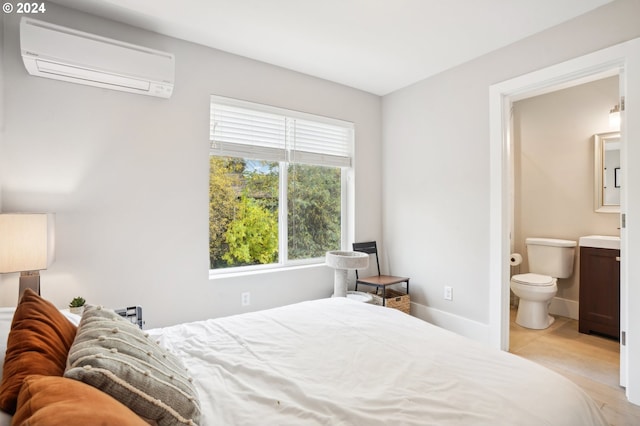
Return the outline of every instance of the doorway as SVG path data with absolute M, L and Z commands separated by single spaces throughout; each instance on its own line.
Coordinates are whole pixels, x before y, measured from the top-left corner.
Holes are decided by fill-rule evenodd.
M 619 201 L 617 207 L 618 213 L 614 213 L 614 206 L 610 204 L 610 213 L 597 212 L 594 200 L 594 188 L 602 173 L 596 174 L 594 161 L 596 157 L 594 135 L 619 131 L 619 124 L 610 124 L 609 112 L 619 101 L 619 77 L 615 76 L 610 77 L 513 102 L 512 111 L 513 131 L 512 135 L 513 187 L 511 227 L 511 252 L 522 254 L 522 264 L 511 266 L 510 275 L 532 272 L 528 264 L 525 239 L 531 237 L 553 238 L 578 242 L 581 237 L 587 235 L 619 235 Z M 569 276 L 558 279 L 557 288 L 549 310 L 551 315 L 577 320 L 579 311 L 579 247 L 575 247 L 573 270 Z M 613 164 L 614 157 L 610 155 L 611 164 L 608 170 L 613 174 L 615 165 L 619 171 L 619 163 Z M 611 183 L 606 190 L 615 191 L 619 195 L 620 188 L 615 188 L 611 178 Z M 512 294 L 511 305 L 515 302 Z
M 511 107 L 515 101 L 615 75 L 620 75 L 621 87 L 620 93 L 628 99 L 640 99 L 640 38 L 628 42 L 491 86 L 490 91 L 490 183 L 491 187 L 490 246 L 490 342 L 495 346 L 507 351 L 509 344 L 509 263 L 511 228 L 510 200 L 513 195 L 512 172 L 512 130 L 510 117 Z M 640 232 L 623 227 L 621 234 L 622 259 L 621 264 L 621 329 L 627 334 L 626 345 L 621 346 L 621 381 L 626 387 L 626 395 L 630 402 L 640 404 L 640 365 L 627 363 L 632 358 L 626 351 L 636 350 L 631 339 L 630 329 L 640 327 L 640 313 L 629 311 L 628 306 L 635 300 L 640 300 L 640 289 L 628 286 L 628 276 L 640 275 L 640 268 L 629 264 L 627 259 L 640 250 Z M 627 108 L 621 131 L 621 160 L 627 183 L 633 181 L 638 171 L 628 171 L 627 162 L 640 163 L 640 148 L 626 146 L 626 137 L 640 136 L 640 109 Z M 629 197 L 626 186 L 622 191 L 621 210 L 623 217 L 640 217 L 640 205 L 637 214 L 635 204 L 640 201 Z
M 597 212 L 594 200 L 595 172 L 594 168 L 595 146 L 593 135 L 620 130 L 618 126 L 611 126 L 608 113 L 619 101 L 619 77 L 610 77 L 519 100 L 512 104 L 513 183 L 512 252 L 521 253 L 525 260 L 521 265 L 511 267 L 511 275 L 531 272 L 526 258 L 527 250 L 525 243 L 527 237 L 556 238 L 578 242 L 580 237 L 588 234 L 619 235 L 619 214 Z M 549 313 L 556 319 L 548 328 L 541 330 L 527 329 L 515 323 L 516 308 L 512 294 L 509 342 L 509 352 L 534 361 L 565 375 L 580 385 L 588 381 L 596 390 L 585 388 L 596 399 L 597 392 L 606 392 L 620 403 L 627 404 L 624 392 L 619 386 L 620 370 L 620 346 L 617 341 L 600 336 L 578 333 L 580 268 L 579 247 L 575 247 L 573 271 L 569 277 L 558 279 L 556 296 L 550 302 Z

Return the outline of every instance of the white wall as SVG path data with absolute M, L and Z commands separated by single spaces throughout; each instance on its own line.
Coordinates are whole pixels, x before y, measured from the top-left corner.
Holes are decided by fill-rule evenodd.
M 208 279 L 208 170 L 209 94 L 218 94 L 355 122 L 356 130 L 356 238 L 381 238 L 381 192 L 364 190 L 372 185 L 380 188 L 381 146 L 381 100 L 377 96 L 273 66 L 48 4 L 44 20 L 176 54 L 176 82 L 173 97 L 165 100 L 28 76 L 20 59 L 18 15 L 5 15 L 3 69 L 5 77 L 4 110 L 6 130 L 0 167 L 3 211 L 50 211 L 56 213 L 57 260 L 50 269 L 41 272 L 43 295 L 62 307 L 75 296 L 83 295 L 89 302 L 117 307 L 140 303 L 148 327 L 265 308 L 313 298 L 326 297 L 332 293 L 333 271 L 325 266 L 231 278 Z M 6 275 L 0 288 L 0 305 L 15 305 L 18 274 Z M 240 292 L 251 291 L 251 307 L 240 307 Z
M 513 273 L 529 271 L 526 257 L 525 238 L 530 237 L 551 237 L 577 241 L 582 236 L 595 234 L 604 235 L 619 235 L 619 214 L 594 212 L 594 134 L 617 131 L 609 126 L 609 110 L 619 102 L 619 80 L 617 76 L 604 79 L 516 102 L 513 104 L 515 179 L 514 249 L 525 257 L 522 266 L 514 268 Z M 575 302 L 579 301 L 579 251 L 577 248 L 572 277 L 559 280 L 557 297 Z M 577 305 L 573 315 L 577 318 Z
M 411 275 L 412 301 L 424 306 L 416 306 L 415 312 L 428 310 L 436 319 L 450 317 L 461 319 L 457 331 L 484 341 L 486 337 L 476 324 L 489 324 L 489 242 L 490 194 L 489 175 L 489 89 L 490 85 L 606 47 L 640 36 L 640 2 L 633 0 L 618 0 L 590 13 L 403 89 L 383 98 L 383 168 L 384 172 L 383 237 L 388 250 L 394 254 L 391 265 L 393 273 Z M 453 301 L 443 300 L 443 288 L 446 284 L 453 287 Z

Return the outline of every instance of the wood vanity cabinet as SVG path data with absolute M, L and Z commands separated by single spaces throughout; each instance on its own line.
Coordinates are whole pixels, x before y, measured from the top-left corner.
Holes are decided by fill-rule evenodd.
M 580 263 L 579 314 L 579 333 L 597 333 L 619 339 L 620 329 L 620 263 L 619 258 L 621 250 L 587 247 L 580 247 Z

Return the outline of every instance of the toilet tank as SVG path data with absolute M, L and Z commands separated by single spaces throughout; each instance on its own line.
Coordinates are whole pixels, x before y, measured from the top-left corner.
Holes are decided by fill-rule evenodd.
M 529 272 L 545 275 L 557 278 L 567 278 L 572 276 L 575 253 L 576 241 L 546 238 L 527 238 L 525 242 L 527 247 L 527 256 L 529 264 Z

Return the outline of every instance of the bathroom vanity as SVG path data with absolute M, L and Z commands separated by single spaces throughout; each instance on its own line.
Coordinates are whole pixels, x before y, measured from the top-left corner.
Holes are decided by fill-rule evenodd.
M 584 333 L 596 333 L 619 339 L 620 327 L 620 237 L 601 236 L 580 237 L 580 278 L 579 301 L 579 332 Z

